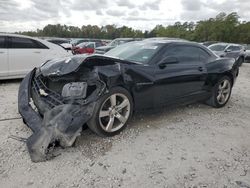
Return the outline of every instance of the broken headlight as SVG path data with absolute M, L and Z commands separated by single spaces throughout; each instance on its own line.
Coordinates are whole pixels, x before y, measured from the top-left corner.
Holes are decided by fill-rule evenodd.
M 70 82 L 72 83 L 65 84 L 62 90 L 62 97 L 69 98 L 73 97 L 74 98 L 84 98 L 86 97 L 87 87 L 87 83 L 85 82 Z

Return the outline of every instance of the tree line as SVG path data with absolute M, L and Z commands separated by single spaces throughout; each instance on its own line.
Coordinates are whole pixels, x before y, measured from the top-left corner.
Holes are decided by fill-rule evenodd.
M 240 21 L 240 16 L 234 12 L 229 14 L 223 13 L 218 14 L 216 17 L 203 20 L 196 22 L 177 22 L 172 25 L 165 26 L 161 25 L 154 26 L 156 27 L 150 31 L 146 31 L 138 30 L 126 26 L 118 27 L 115 25 L 108 25 L 100 27 L 96 25 L 84 25 L 80 28 L 81 27 L 62 25 L 58 24 L 54 25 L 49 24 L 42 29 L 38 29 L 35 31 L 17 32 L 17 33 L 31 36 L 50 37 L 77 38 L 88 38 L 111 39 L 122 37 L 147 38 L 150 37 L 170 37 L 186 39 L 188 40 L 201 42 L 204 41 L 218 41 L 240 43 L 250 44 L 250 22 Z

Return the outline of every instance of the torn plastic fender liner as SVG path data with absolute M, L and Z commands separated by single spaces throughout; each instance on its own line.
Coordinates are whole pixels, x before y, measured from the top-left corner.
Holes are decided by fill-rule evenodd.
M 42 127 L 30 137 L 28 138 L 27 143 L 28 150 L 32 161 L 37 162 L 44 161 L 49 159 L 54 156 L 50 154 L 49 155 L 48 150 L 49 144 L 58 141 L 62 147 L 67 147 L 72 146 L 77 136 L 79 136 L 82 129 L 82 125 L 88 121 L 91 117 L 95 105 L 92 103 L 84 107 L 84 108 L 80 105 L 67 104 L 58 106 L 49 111 L 44 114 L 44 118 L 42 123 Z
M 24 78 L 20 86 L 18 98 L 19 102 L 18 109 L 19 107 L 19 112 L 23 118 L 25 123 L 31 128 L 34 133 L 28 138 L 27 143 L 28 150 L 32 161 L 37 162 L 44 161 L 49 159 L 53 156 L 48 153 L 48 148 L 51 143 L 58 141 L 61 146 L 66 147 L 71 146 L 74 142 L 76 138 L 80 134 L 82 127 L 91 117 L 95 106 L 95 102 L 101 95 L 105 90 L 105 83 L 97 79 L 96 83 L 97 89 L 86 99 L 82 99 L 83 102 L 72 101 L 70 104 L 59 105 L 51 109 L 46 111 L 43 118 L 31 107 L 30 102 L 31 98 L 30 91 L 31 81 L 35 73 L 36 69 L 34 69 Z

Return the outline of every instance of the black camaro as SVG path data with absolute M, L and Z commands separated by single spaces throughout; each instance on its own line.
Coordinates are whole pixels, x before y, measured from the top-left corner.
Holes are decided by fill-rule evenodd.
M 25 77 L 20 86 L 19 93 L 19 111 L 25 123 L 35 132 L 27 141 L 28 148 L 32 161 L 42 161 L 49 158 L 48 148 L 51 144 L 56 142 L 65 147 L 72 145 L 82 129 L 83 125 L 87 124 L 90 129 L 101 136 L 113 136 L 123 130 L 134 111 L 165 106 L 176 103 L 192 103 L 196 101 L 203 101 L 216 108 L 223 107 L 230 98 L 232 87 L 238 74 L 238 69 L 234 59 L 220 58 L 204 46 L 191 42 L 179 40 L 148 40 L 124 44 L 110 51 L 104 55 L 74 56 L 61 59 L 52 60 L 33 70 Z

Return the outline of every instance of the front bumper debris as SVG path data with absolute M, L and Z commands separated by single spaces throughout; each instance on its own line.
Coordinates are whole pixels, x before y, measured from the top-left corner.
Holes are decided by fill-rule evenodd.
M 79 102 L 64 103 L 57 99 L 52 95 L 54 94 L 49 93 L 47 101 L 49 105 L 50 104 L 48 109 L 40 115 L 33 102 L 31 91 L 32 89 L 36 90 L 38 88 L 30 88 L 34 86 L 34 80 L 36 83 L 35 75 L 36 69 L 34 69 L 24 78 L 19 88 L 18 101 L 18 106 L 19 112 L 27 126 L 33 131 L 33 134 L 28 138 L 26 142 L 30 157 L 33 162 L 38 162 L 47 160 L 53 157 L 53 155 L 48 149 L 51 144 L 57 142 L 63 147 L 67 147 L 72 146 L 75 141 L 76 137 L 79 136 L 83 126 L 91 117 L 95 106 L 95 102 L 105 89 L 105 84 L 97 80 L 98 84 L 96 90 L 89 98 Z M 41 98 L 46 97 L 43 92 L 43 96 Z

